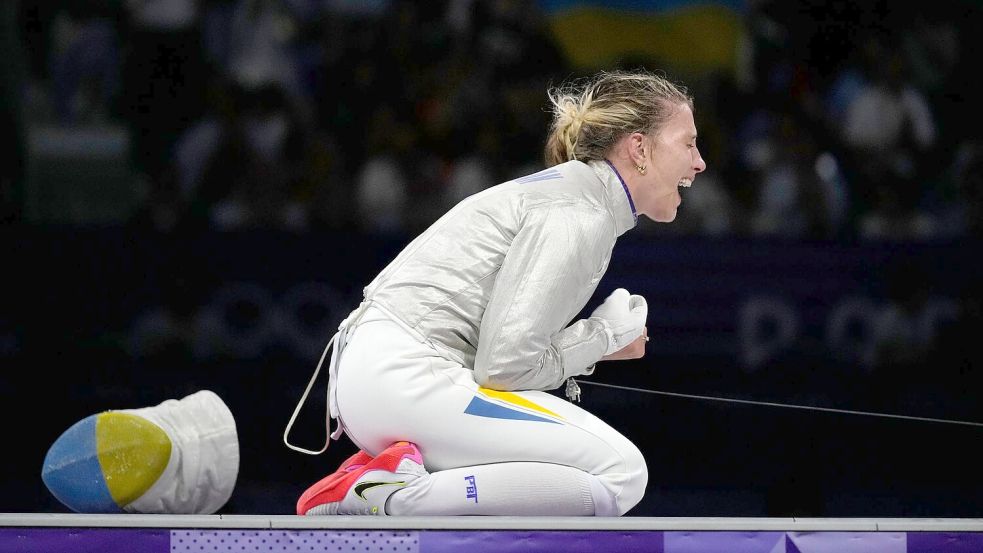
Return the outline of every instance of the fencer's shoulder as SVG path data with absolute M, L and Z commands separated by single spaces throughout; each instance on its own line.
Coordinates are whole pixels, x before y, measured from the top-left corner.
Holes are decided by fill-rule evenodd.
M 596 183 L 597 178 L 590 166 L 582 161 L 575 160 L 571 160 L 546 169 L 540 173 L 555 173 L 561 179 L 575 185 L 588 187 Z
M 537 193 L 549 196 L 566 195 L 573 194 L 594 202 L 600 199 L 601 191 L 599 185 L 600 181 L 590 166 L 580 161 L 573 160 L 512 179 L 505 184 L 511 189 L 523 193 Z
M 569 178 L 574 178 L 589 181 L 596 178 L 592 169 L 587 163 L 577 160 L 571 160 L 555 166 L 554 167 L 568 175 Z
M 589 181 L 592 175 L 592 171 L 588 165 L 580 161 L 572 160 L 567 162 L 544 168 L 521 175 L 511 179 L 507 182 L 522 184 L 556 181 L 563 181 L 576 180 Z

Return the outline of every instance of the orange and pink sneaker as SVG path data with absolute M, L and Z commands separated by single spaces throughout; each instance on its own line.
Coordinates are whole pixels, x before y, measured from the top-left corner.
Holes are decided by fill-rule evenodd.
M 387 515 L 385 507 L 390 496 L 396 491 L 408 485 L 421 476 L 427 475 L 421 454 L 414 444 L 404 441 L 394 443 L 374 458 L 360 451 L 345 461 L 337 471 L 322 479 L 304 492 L 297 502 L 296 511 L 298 515 Z

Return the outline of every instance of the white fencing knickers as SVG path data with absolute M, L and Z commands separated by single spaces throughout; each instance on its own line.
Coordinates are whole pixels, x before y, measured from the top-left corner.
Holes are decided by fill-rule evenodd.
M 471 369 L 443 357 L 375 305 L 370 305 L 350 332 L 340 360 L 333 388 L 338 412 L 346 433 L 362 449 L 374 457 L 396 441 L 407 440 L 420 447 L 430 479 L 396 492 L 391 501 L 402 514 L 421 515 L 458 514 L 539 515 L 622 515 L 641 500 L 648 477 L 643 455 L 633 443 L 598 418 L 564 399 L 539 391 L 503 392 L 478 387 Z

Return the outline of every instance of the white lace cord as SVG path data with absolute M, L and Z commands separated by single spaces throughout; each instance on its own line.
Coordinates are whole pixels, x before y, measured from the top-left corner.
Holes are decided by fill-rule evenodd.
M 318 455 L 326 451 L 332 438 L 330 426 L 330 385 L 326 396 L 327 403 L 325 416 L 326 432 L 326 440 L 324 445 L 320 450 L 314 451 L 290 444 L 288 440 L 288 435 L 295 421 L 313 386 L 320 371 L 328 351 L 337 341 L 341 332 L 337 332 L 332 338 L 326 346 L 322 354 L 315 370 L 299 402 L 295 408 L 285 429 L 283 436 L 284 444 L 289 448 L 299 452 L 311 455 Z

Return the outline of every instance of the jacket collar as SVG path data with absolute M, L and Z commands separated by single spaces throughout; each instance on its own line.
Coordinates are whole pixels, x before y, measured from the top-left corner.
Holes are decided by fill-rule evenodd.
M 587 163 L 604 185 L 604 193 L 607 204 L 615 220 L 617 235 L 620 236 L 637 225 L 637 217 L 629 191 L 621 177 L 611 164 L 605 160 L 595 160 Z

